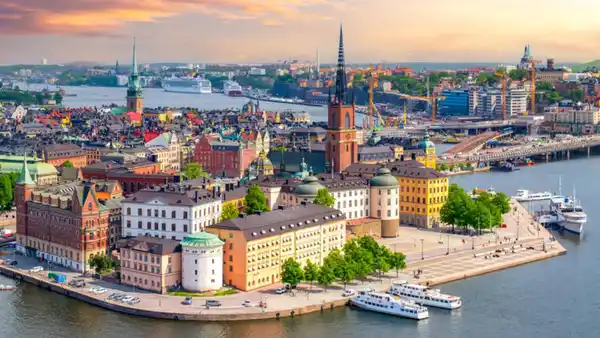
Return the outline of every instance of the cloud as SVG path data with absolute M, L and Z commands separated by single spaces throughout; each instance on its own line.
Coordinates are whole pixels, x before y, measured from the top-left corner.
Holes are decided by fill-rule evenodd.
M 225 21 L 254 20 L 265 25 L 279 25 L 286 21 L 302 19 L 308 17 L 315 19 L 323 19 L 316 9 L 321 6 L 335 7 L 338 3 L 327 0 L 137 0 L 1 0 L 0 5 L 0 35 L 115 35 L 126 24 L 136 22 L 154 22 L 182 14 L 195 13 L 216 17 Z

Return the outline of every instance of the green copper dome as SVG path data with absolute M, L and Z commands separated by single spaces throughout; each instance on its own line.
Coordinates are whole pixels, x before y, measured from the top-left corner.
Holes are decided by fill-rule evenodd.
M 394 188 L 399 186 L 397 179 L 391 175 L 391 171 L 387 168 L 380 168 L 377 172 L 377 176 L 371 178 L 370 183 L 370 187 L 385 187 Z
M 194 233 L 185 237 L 183 241 L 182 240 L 180 244 L 183 246 L 201 247 L 199 248 L 205 247 L 207 248 L 221 246 L 225 243 L 219 239 L 216 235 L 206 232 L 202 231 L 200 232 Z
M 424 149 L 435 148 L 435 144 L 430 140 L 430 136 L 427 134 L 426 133 L 422 141 L 420 142 L 419 143 L 419 147 L 420 149 Z
M 325 187 L 320 184 L 318 178 L 312 176 L 308 176 L 303 180 L 301 184 L 296 187 L 295 192 L 296 195 L 307 196 L 316 196 L 319 189 L 323 189 Z

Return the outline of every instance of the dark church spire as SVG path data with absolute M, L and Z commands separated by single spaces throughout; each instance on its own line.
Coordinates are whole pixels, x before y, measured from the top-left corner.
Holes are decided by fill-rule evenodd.
M 340 27 L 339 47 L 338 54 L 338 61 L 336 79 L 336 83 L 335 102 L 338 104 L 347 104 L 347 85 L 345 67 L 344 49 L 343 40 L 343 29 L 341 24 Z

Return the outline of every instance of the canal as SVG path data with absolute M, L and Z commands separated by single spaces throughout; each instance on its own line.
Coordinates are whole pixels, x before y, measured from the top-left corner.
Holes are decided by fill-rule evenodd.
M 589 218 L 585 233 L 581 239 L 557 233 L 557 237 L 568 251 L 568 255 L 441 286 L 442 291 L 464 297 L 464 307 L 454 312 L 431 309 L 431 319 L 418 322 L 345 308 L 276 321 L 219 323 L 177 322 L 147 319 L 115 313 L 88 305 L 29 285 L 20 285 L 16 292 L 0 292 L 0 321 L 2 325 L 2 337 L 52 338 L 73 337 L 99 338 L 208 337 L 258 338 L 269 337 L 441 337 L 448 338 L 565 337 L 596 338 L 600 329 L 600 322 L 595 319 L 600 307 L 600 294 L 594 290 L 600 278 L 599 260 L 600 237 L 596 228 L 600 215 L 600 210 L 595 208 L 598 186 L 595 181 L 596 168 L 600 167 L 600 157 L 542 164 L 511 173 L 485 173 L 453 177 L 452 181 L 468 189 L 492 187 L 511 195 L 521 188 L 536 191 L 556 190 L 558 177 L 562 176 L 563 192 L 569 192 L 575 187 Z M 11 282 L 0 276 L 0 283 Z

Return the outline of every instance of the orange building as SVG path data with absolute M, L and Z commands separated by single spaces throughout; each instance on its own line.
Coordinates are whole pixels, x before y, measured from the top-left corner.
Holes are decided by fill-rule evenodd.
M 273 211 L 251 215 L 241 215 L 237 218 L 224 221 L 206 228 L 207 232 L 216 234 L 225 244 L 223 248 L 223 283 L 247 291 L 267 286 L 281 281 L 281 267 L 288 258 L 293 258 L 304 266 L 307 260 L 317 264 L 322 264 L 324 258 L 334 249 L 342 249 L 345 242 L 346 228 L 345 216 L 338 210 L 314 204 L 305 204 L 290 208 L 281 208 Z
M 88 164 L 87 155 L 86 151 L 77 146 L 73 144 L 52 144 L 45 147 L 42 151 L 41 157 L 45 160 L 44 161 L 55 166 L 61 166 L 64 162 L 69 161 L 73 164 L 73 167 L 78 168 L 84 167 Z

